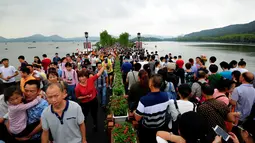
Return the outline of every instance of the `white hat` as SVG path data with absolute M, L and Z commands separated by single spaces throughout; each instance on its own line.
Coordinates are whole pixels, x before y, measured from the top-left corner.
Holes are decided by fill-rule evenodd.
M 175 70 L 176 68 L 176 64 L 171 62 L 166 64 L 168 65 L 166 66 L 168 70 L 169 69 Z

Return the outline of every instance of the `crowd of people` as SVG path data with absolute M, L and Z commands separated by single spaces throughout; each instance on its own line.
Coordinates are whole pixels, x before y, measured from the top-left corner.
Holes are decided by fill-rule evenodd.
M 112 90 L 114 77 L 114 64 L 117 58 L 120 59 L 123 81 L 130 111 L 134 113 L 135 119 L 139 122 L 138 135 L 140 143 L 169 142 L 203 143 L 240 142 L 251 143 L 255 142 L 255 101 L 254 74 L 246 70 L 246 62 L 242 59 L 238 62 L 234 60 L 230 62 L 223 61 L 216 65 L 217 58 L 213 56 L 208 59 L 209 66 L 206 66 L 207 59 L 204 55 L 184 61 L 181 55 L 173 57 L 171 53 L 164 56 L 159 55 L 157 51 L 150 52 L 144 49 L 137 49 L 116 47 L 103 49 L 97 51 L 68 54 L 62 58 L 56 53 L 52 60 L 46 54 L 42 55 L 42 60 L 36 55 L 30 65 L 22 54 L 18 58 L 20 65 L 17 69 L 9 64 L 9 60 L 5 58 L 1 59 L 0 76 L 1 80 L 0 91 L 0 142 L 39 142 L 46 143 L 50 142 L 65 143 L 86 143 L 86 122 L 88 114 L 91 113 L 93 120 L 93 128 L 96 132 L 98 128 L 98 106 L 106 111 L 107 101 L 107 90 Z M 230 135 L 228 141 L 214 131 L 217 125 Z M 20 74 L 21 79 L 18 84 L 15 78 Z

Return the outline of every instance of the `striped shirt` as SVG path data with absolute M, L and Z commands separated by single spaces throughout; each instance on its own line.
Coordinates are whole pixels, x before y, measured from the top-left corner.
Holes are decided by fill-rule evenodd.
M 136 112 L 137 115 L 143 116 L 142 121 L 143 126 L 147 127 L 148 128 L 157 128 L 162 127 L 165 123 L 165 116 L 169 102 L 167 94 L 164 92 L 152 92 L 150 93 L 149 93 L 145 96 L 142 97 L 139 102 Z
M 105 70 L 100 77 L 99 76 L 95 83 L 96 88 L 99 88 L 107 86 L 106 85 L 106 77 L 108 77 L 107 71 Z M 98 69 L 96 69 L 95 72 L 96 75 L 98 73 Z

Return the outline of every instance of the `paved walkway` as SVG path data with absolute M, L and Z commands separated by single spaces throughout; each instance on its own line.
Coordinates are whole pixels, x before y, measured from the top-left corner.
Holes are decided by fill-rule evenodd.
M 103 111 L 103 110 L 100 106 L 99 104 L 98 111 L 98 130 L 96 133 L 93 129 L 93 122 L 92 117 L 89 113 L 87 124 L 86 122 L 87 136 L 87 142 L 90 143 L 108 143 L 108 138 L 107 133 L 106 122 L 105 124 L 106 116 L 107 116 L 105 111 Z M 99 103 L 101 102 L 100 98 L 98 98 Z M 108 93 L 108 95 L 111 95 L 111 93 Z

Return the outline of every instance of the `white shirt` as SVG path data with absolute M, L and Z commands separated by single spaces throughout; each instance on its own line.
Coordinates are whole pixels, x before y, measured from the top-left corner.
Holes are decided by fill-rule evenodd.
M 248 72 L 248 70 L 243 68 L 234 68 L 229 70 L 232 71 L 230 72 L 236 71 L 236 70 L 241 72 L 241 74 L 245 72 Z
M 40 88 L 43 88 L 42 78 L 40 74 L 41 74 L 41 72 L 34 70 L 35 75 L 34 76 L 41 79 L 40 82 Z
M 172 59 L 172 62 L 176 63 L 177 59 L 175 60 L 176 59 Z
M 162 68 L 166 66 L 166 62 L 161 62 L 160 60 L 160 64 Z
M 155 74 L 157 74 L 160 68 L 158 67 L 156 67 L 155 70 Z
M 194 107 L 194 104 L 192 102 L 188 101 L 181 100 L 177 100 L 177 102 L 178 108 L 181 114 L 183 114 L 190 111 L 193 111 Z M 175 106 L 174 101 L 175 100 L 170 100 L 169 103 L 168 113 L 170 113 L 172 118 L 171 119 L 168 125 L 169 129 L 172 129 L 172 121 L 176 121 L 179 113 L 178 112 Z M 195 106 L 195 110 L 196 112 L 196 108 Z
M 7 78 L 9 76 L 13 76 L 17 70 L 16 71 L 15 67 L 11 66 L 8 66 L 6 69 L 3 65 L 1 68 L 0 66 L 0 73 L 2 74 L 3 78 Z M 3 80 L 2 79 L 3 83 L 8 83 L 15 82 L 15 77 L 12 78 L 7 81 Z
M 95 57 L 94 56 L 91 60 L 91 64 L 92 66 L 96 66 L 97 58 Z
M 141 69 L 139 70 L 143 70 L 143 66 L 146 64 L 148 64 L 148 62 L 146 61 L 139 61 L 141 62 L 137 62 L 141 64 Z
M 0 118 L 1 118 L 5 117 L 3 116 L 6 115 L 8 111 L 8 107 L 5 101 L 4 100 L 4 95 L 2 95 L 4 94 L 0 95 Z
M 138 80 L 138 73 L 140 72 L 135 71 L 131 71 L 127 74 L 128 84 L 129 82 L 128 89 L 129 91 L 132 85 L 133 84 L 137 82 Z

